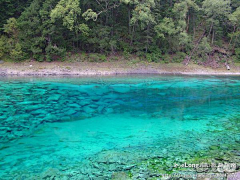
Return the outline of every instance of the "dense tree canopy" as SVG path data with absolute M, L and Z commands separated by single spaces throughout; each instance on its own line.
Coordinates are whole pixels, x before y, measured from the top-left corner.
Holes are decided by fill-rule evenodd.
M 0 0 L 1 11 L 0 12 L 0 26 L 1 30 L 0 47 L 0 58 L 10 58 L 16 60 L 25 59 L 31 57 L 39 61 L 49 61 L 61 59 L 65 56 L 66 52 L 80 52 L 106 54 L 117 54 L 129 55 L 133 54 L 151 61 L 181 61 L 188 61 L 192 60 L 200 64 L 212 59 L 223 59 L 232 55 L 238 60 L 240 56 L 240 3 L 236 0 L 124 0 L 30 0 L 26 1 Z

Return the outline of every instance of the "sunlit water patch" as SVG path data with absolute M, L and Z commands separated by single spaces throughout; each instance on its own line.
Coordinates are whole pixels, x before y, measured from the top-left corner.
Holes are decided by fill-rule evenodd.
M 214 77 L 160 76 L 127 76 L 125 77 L 53 78 L 0 78 L 0 85 L 0 143 L 0 176 L 6 179 L 20 178 L 25 179 L 42 179 L 50 177 L 86 179 L 96 178 L 109 179 L 117 172 L 126 172 L 129 177 L 136 178 L 139 173 L 134 174 L 137 163 L 156 158 L 165 159 L 171 172 L 173 163 L 186 160 L 196 153 L 211 149 L 233 151 L 239 155 L 239 143 L 240 139 L 239 128 L 240 90 L 240 77 Z M 172 157 L 171 162 L 167 160 Z

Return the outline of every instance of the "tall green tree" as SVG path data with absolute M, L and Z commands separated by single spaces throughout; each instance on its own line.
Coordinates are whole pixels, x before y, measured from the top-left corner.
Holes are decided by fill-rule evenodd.
M 211 42 L 214 43 L 214 39 L 217 34 L 215 33 L 221 33 L 223 30 L 224 23 L 228 20 L 227 19 L 231 12 L 231 7 L 230 5 L 231 1 L 229 0 L 204 0 L 203 3 L 202 7 L 204 12 L 206 16 L 206 21 L 208 25 L 208 36 L 212 35 L 211 36 L 212 38 Z M 217 32 L 217 30 L 219 31 L 221 32 Z
M 25 8 L 29 6 L 29 4 L 33 1 L 31 0 L 0 0 L 0 32 L 4 30 L 3 29 L 4 24 L 6 24 L 8 19 L 14 17 L 14 18 L 18 18 L 24 10 Z

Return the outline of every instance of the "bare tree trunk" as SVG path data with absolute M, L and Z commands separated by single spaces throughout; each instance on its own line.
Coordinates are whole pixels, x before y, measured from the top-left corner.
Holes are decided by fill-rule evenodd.
M 187 65 L 188 65 L 191 59 L 191 58 L 196 50 L 197 50 L 198 47 L 200 42 L 205 35 L 206 31 L 206 29 L 200 38 L 199 38 L 195 46 L 190 55 L 185 58 L 186 63 L 184 64 Z M 208 35 L 209 36 L 212 30 L 213 26 L 213 22 L 212 21 L 211 25 Z
M 149 25 L 148 23 L 147 30 L 147 40 L 146 53 L 148 52 L 149 40 L 148 36 L 149 38 Z
M 188 16 L 187 23 L 186 32 L 188 32 L 189 27 L 190 15 L 188 12 Z
M 214 40 L 214 34 L 215 36 L 214 31 L 213 29 L 212 38 L 211 44 L 213 44 Z
M 112 23 L 111 26 L 112 27 L 111 30 L 111 37 L 113 37 L 114 33 L 114 23 Z M 114 12 L 114 9 L 111 9 L 111 19 L 113 19 L 113 18 L 114 14 L 113 16 Z
M 131 42 L 130 45 L 132 45 L 133 41 L 134 34 L 135 30 L 135 25 L 133 25 L 132 34 L 131 38 Z
M 228 45 L 229 47 L 232 41 L 233 37 L 233 36 L 232 36 Z M 233 34 L 235 32 L 236 28 L 236 26 L 234 26 Z
M 77 35 L 77 50 L 79 47 L 79 34 L 77 33 L 76 37 Z
M 209 36 L 210 36 L 213 26 L 213 22 L 212 21 L 210 28 L 208 35 Z
M 195 27 L 193 27 L 193 41 L 195 38 Z
M 129 35 L 131 34 L 131 26 L 130 22 L 131 20 L 131 16 L 130 5 L 128 5 L 128 23 Z
M 105 25 L 109 24 L 108 23 L 108 11 L 106 11 L 106 14 Z M 108 4 L 106 0 L 105 3 L 105 9 L 108 9 Z
M 233 50 L 235 48 L 236 42 L 238 38 L 238 35 L 235 40 L 233 46 Z
M 193 50 L 191 51 L 190 55 L 185 58 L 186 64 L 185 62 L 186 67 L 189 63 L 191 59 L 191 58 L 196 50 L 197 50 L 198 47 L 200 42 L 205 35 L 206 31 L 204 31 L 204 32 L 200 38 L 198 40 Z

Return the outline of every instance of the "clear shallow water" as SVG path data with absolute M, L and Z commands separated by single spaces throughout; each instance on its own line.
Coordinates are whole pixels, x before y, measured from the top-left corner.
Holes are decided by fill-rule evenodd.
M 15 178 L 22 175 L 41 178 L 42 173 L 53 167 L 65 173 L 75 169 L 81 173 L 87 159 L 92 158 L 90 163 L 98 162 L 106 164 L 107 158 L 101 159 L 105 152 L 109 156 L 114 156 L 116 162 L 120 162 L 125 157 L 130 161 L 125 164 L 140 161 L 145 157 L 160 156 L 171 156 L 167 152 L 175 151 L 183 157 L 187 153 L 205 150 L 214 145 L 220 147 L 226 144 L 238 145 L 240 138 L 239 130 L 233 118 L 239 117 L 240 101 L 240 77 L 215 77 L 161 76 L 128 76 L 124 77 L 60 78 L 0 78 L 0 130 L 0 176 L 9 179 Z M 109 172 L 123 171 L 118 167 Z M 123 153 L 127 151 L 128 155 L 118 155 Z M 91 166 L 93 170 L 88 175 L 97 170 Z

